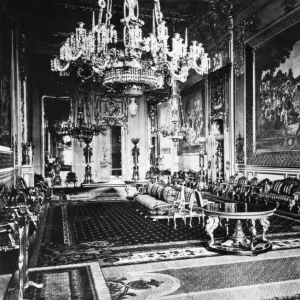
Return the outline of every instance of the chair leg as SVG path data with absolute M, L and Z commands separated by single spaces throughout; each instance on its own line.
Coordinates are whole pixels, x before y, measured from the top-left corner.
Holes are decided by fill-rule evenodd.
M 174 221 L 174 228 L 175 230 L 177 226 L 176 222 L 176 218 L 175 215 L 173 219 Z
M 199 224 L 200 226 L 201 220 L 200 215 L 198 215 Z
M 186 226 L 186 216 L 183 217 L 184 223 Z
M 190 224 L 189 224 L 192 229 L 192 217 L 190 215 Z

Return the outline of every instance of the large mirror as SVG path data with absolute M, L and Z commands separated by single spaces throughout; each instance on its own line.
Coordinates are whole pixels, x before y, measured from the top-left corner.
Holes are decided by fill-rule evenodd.
M 61 171 L 72 171 L 72 141 L 70 136 L 62 136 L 57 133 L 57 128 L 64 125 L 69 119 L 71 112 L 71 99 L 67 97 L 44 97 L 44 128 L 45 132 L 44 137 L 45 161 L 45 175 L 50 172 L 52 172 L 53 162 L 58 159 L 61 167 Z

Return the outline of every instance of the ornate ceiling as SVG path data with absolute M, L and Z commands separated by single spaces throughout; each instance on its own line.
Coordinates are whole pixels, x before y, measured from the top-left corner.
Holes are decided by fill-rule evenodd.
M 74 32 L 78 21 L 85 22 L 86 28 L 91 29 L 92 11 L 98 11 L 98 0 L 4 0 L 7 4 L 8 8 L 15 10 L 22 23 L 22 32 L 24 32 L 30 45 L 31 53 L 39 53 L 52 54 L 57 53 L 60 45 L 65 40 L 69 33 Z M 160 0 L 161 6 L 163 13 L 171 32 L 180 32 L 184 33 L 185 27 L 189 28 L 189 41 L 196 37 L 198 41 L 204 41 L 209 33 L 214 33 L 217 24 L 228 15 L 229 11 L 233 13 L 238 10 L 241 6 L 252 1 L 246 0 L 197 0 L 193 1 L 179 0 Z M 140 14 L 140 18 L 145 21 L 144 31 L 146 36 L 151 31 L 152 23 L 152 10 L 154 6 L 154 0 L 139 0 Z M 123 17 L 123 0 L 113 0 L 113 14 L 112 23 L 118 26 L 120 17 Z

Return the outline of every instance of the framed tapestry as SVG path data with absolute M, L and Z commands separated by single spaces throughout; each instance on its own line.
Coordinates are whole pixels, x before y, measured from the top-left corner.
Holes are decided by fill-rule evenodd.
M 255 63 L 255 82 L 253 103 L 254 107 L 254 111 L 253 125 L 254 129 L 253 138 L 254 140 L 253 149 L 255 153 L 289 151 L 300 151 L 300 47 L 300 23 L 297 23 L 274 37 L 264 42 L 256 49 L 254 61 Z
M 194 154 L 198 153 L 200 149 L 200 144 L 199 140 L 200 136 L 205 135 L 205 80 L 202 80 L 185 89 L 181 92 L 182 112 L 182 123 L 186 130 L 187 134 L 179 143 L 179 154 L 185 154 L 189 153 Z

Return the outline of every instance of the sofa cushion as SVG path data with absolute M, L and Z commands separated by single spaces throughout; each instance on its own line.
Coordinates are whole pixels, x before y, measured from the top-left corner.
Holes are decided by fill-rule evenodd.
M 272 191 L 273 192 L 278 194 L 282 194 L 283 193 L 284 183 L 281 181 L 276 181 L 273 186 Z
M 180 195 L 180 191 L 178 190 L 176 190 L 170 187 L 165 187 L 163 191 L 163 194 L 161 199 L 168 203 L 173 204 L 175 200 L 176 201 L 179 200 Z
M 159 200 L 152 196 L 148 195 L 139 195 L 135 197 L 135 201 L 142 205 L 147 209 L 149 210 L 153 210 L 157 209 L 157 205 L 163 204 L 161 205 L 166 205 L 166 202 Z
M 283 194 L 288 195 L 292 195 L 293 193 L 293 189 L 294 191 L 295 184 L 291 183 L 287 184 L 285 184 L 283 188 Z
M 146 189 L 145 193 L 150 195 L 151 193 L 152 188 L 154 184 L 151 183 L 147 183 L 146 188 Z
M 153 184 L 153 185 L 151 189 L 151 192 L 148 194 L 154 197 L 158 196 L 157 195 L 157 191 L 160 187 L 161 186 L 157 183 Z
M 164 200 L 162 196 L 163 194 L 164 186 L 160 185 L 159 186 L 156 191 L 155 196 L 156 198 L 160 200 Z

